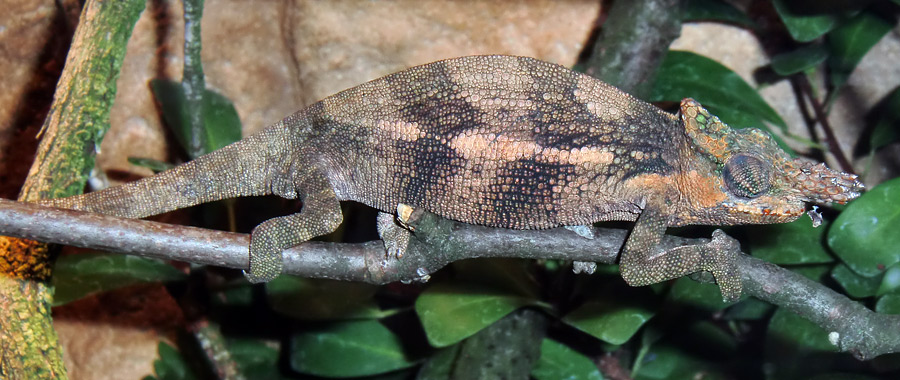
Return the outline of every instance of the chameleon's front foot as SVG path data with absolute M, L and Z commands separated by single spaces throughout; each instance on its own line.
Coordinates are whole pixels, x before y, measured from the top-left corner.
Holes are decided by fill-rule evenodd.
M 736 265 L 736 259 L 739 252 L 738 242 L 720 230 L 714 231 L 711 242 L 677 247 L 661 252 L 655 252 L 665 232 L 666 226 L 665 218 L 660 214 L 657 208 L 651 205 L 639 216 L 634 228 L 625 245 L 620 262 L 620 272 L 630 286 L 644 286 L 680 277 L 702 271 L 711 272 L 719 286 L 726 301 L 736 301 L 740 296 L 742 284 Z
M 701 250 L 701 270 L 712 273 L 719 287 L 725 302 L 733 302 L 739 300 L 742 290 L 742 284 L 736 261 L 739 250 L 739 243 L 721 230 L 717 229 L 713 232 L 711 241 L 698 246 Z

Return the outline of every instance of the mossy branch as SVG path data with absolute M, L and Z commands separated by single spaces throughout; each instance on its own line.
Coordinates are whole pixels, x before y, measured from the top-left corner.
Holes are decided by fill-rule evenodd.
M 109 1 L 91 0 L 85 5 L 68 54 L 65 67 L 55 93 L 53 103 L 42 129 L 43 137 L 34 163 L 20 195 L 20 200 L 31 201 L 41 198 L 73 195 L 81 192 L 94 164 L 94 153 L 109 125 L 109 112 L 116 93 L 116 83 L 124 57 L 127 42 L 144 5 L 143 0 L 125 0 Z M 19 379 L 63 379 L 67 377 L 56 333 L 53 329 L 50 311 L 53 290 L 44 282 L 53 263 L 45 244 L 0 237 L 4 260 L 0 260 L 4 274 L 0 279 L 0 377 Z

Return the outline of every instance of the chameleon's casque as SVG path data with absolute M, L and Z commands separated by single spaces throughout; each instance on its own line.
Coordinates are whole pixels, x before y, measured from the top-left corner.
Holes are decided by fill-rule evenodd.
M 755 129 L 733 130 L 689 98 L 682 102 L 680 117 L 662 111 L 589 76 L 531 58 L 504 56 L 474 56 L 445 60 L 407 69 L 335 94 L 239 142 L 158 175 L 91 194 L 47 201 L 49 205 L 128 217 L 143 217 L 218 199 L 267 194 L 303 199 L 303 209 L 297 214 L 271 219 L 254 228 L 251 239 L 249 279 L 266 282 L 281 273 L 281 250 L 334 230 L 342 219 L 338 200 L 355 200 L 391 213 L 401 203 L 465 223 L 516 229 L 540 229 L 610 220 L 638 221 L 624 249 L 621 264 L 623 276 L 631 285 L 649 284 L 700 270 L 712 271 L 727 298 L 736 298 L 741 286 L 734 269 L 733 257 L 724 252 L 717 234 L 710 244 L 680 247 L 658 255 L 655 250 L 668 225 L 774 223 L 794 220 L 804 212 L 804 202 L 846 202 L 858 196 L 863 187 L 856 177 L 789 158 L 766 133 Z

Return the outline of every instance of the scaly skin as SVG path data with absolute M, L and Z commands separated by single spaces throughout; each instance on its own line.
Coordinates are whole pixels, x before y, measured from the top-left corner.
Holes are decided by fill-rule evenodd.
M 166 172 L 128 184 L 85 195 L 48 201 L 49 205 L 137 218 L 224 198 L 266 194 L 303 198 L 304 208 L 297 214 L 271 219 L 254 228 L 251 239 L 249 280 L 266 282 L 281 273 L 281 250 L 334 230 L 342 220 L 339 200 L 355 200 L 390 213 L 401 203 L 462 222 L 513 229 L 539 229 L 615 220 L 637 221 L 620 259 L 623 277 L 632 285 L 650 284 L 701 270 L 713 272 L 727 300 L 740 295 L 740 285 L 724 234 L 716 233 L 711 243 L 654 252 L 667 227 L 694 224 L 741 224 L 790 222 L 803 214 L 805 201 L 844 203 L 858 196 L 863 187 L 856 177 L 791 159 L 766 133 L 755 129 L 732 130 L 690 98 L 683 101 L 679 117 L 664 112 L 591 77 L 530 58 L 503 56 L 472 56 L 436 62 L 392 74 L 333 95 L 237 143 Z

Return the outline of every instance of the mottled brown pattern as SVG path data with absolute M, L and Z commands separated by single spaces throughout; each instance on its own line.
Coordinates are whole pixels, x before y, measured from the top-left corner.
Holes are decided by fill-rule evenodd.
M 620 186 L 622 180 L 645 173 L 671 173 L 677 158 L 665 156 L 663 146 L 686 141 L 677 119 L 610 86 L 565 68 L 528 58 L 495 56 L 460 58 L 417 67 L 351 89 L 324 100 L 324 111 L 333 118 L 327 124 L 314 127 L 334 131 L 320 142 L 341 141 L 331 149 L 322 150 L 342 199 L 358 200 L 383 210 L 393 210 L 398 202 L 422 208 L 452 219 L 491 226 L 523 229 L 585 224 L 600 220 L 635 220 L 643 194 Z M 347 141 L 362 138 L 361 131 L 370 144 L 343 144 Z M 368 162 L 362 171 L 357 164 L 362 161 Z
M 400 203 L 466 223 L 518 229 L 548 228 L 565 225 L 584 225 L 606 220 L 637 221 L 623 252 L 622 275 L 632 285 L 649 284 L 700 270 L 712 271 L 727 299 L 739 296 L 740 286 L 724 235 L 716 233 L 711 243 L 654 253 L 668 225 L 773 223 L 791 221 L 803 213 L 803 202 L 846 202 L 858 196 L 863 187 L 854 176 L 790 159 L 765 132 L 751 129 L 733 131 L 691 99 L 684 100 L 680 119 L 599 81 L 560 66 L 528 58 L 504 56 L 476 56 L 450 59 L 412 68 L 354 87 L 325 99 L 244 140 L 159 175 L 97 193 L 51 201 L 46 204 L 130 217 L 141 217 L 223 198 L 273 193 L 288 198 L 301 197 L 305 204 L 300 213 L 272 219 L 255 228 L 251 237 L 249 279 L 264 282 L 281 272 L 281 250 L 335 229 L 342 219 L 338 200 L 356 200 L 393 214 Z

